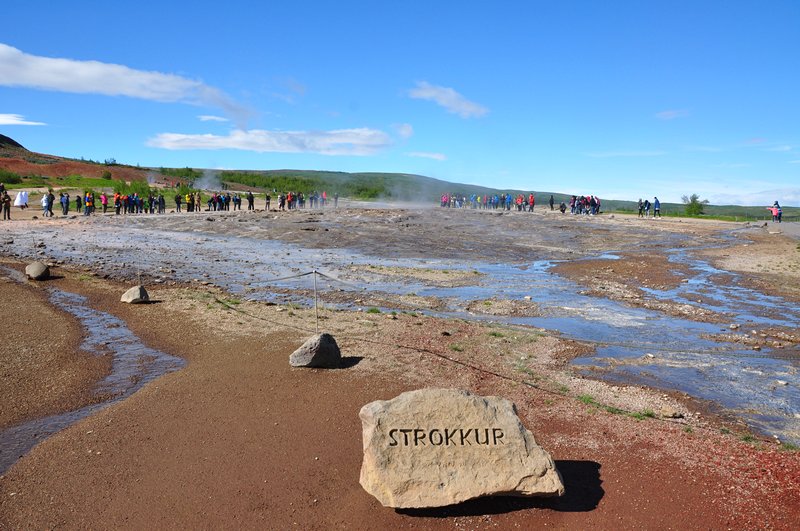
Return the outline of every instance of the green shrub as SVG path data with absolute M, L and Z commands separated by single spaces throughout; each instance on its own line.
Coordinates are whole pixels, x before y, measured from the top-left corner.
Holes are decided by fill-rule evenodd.
M 687 216 L 699 216 L 703 214 L 704 206 L 710 202 L 707 200 L 703 200 L 701 201 L 698 194 L 693 194 L 690 196 L 682 195 L 682 200 L 685 206 L 685 212 Z
M 0 168 L 0 182 L 7 184 L 18 184 L 22 183 L 22 177 L 16 173 L 8 171 L 4 169 Z
M 591 405 L 595 404 L 595 402 L 594 398 L 590 395 L 581 395 L 577 397 L 579 401 L 583 402 L 584 404 Z

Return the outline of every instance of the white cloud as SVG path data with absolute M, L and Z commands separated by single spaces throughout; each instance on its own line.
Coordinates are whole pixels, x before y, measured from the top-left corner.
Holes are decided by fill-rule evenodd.
M 658 119 L 665 120 L 671 120 L 688 116 L 689 112 L 686 110 L 667 110 L 656 113 L 655 115 Z
M 610 151 L 608 152 L 598 152 L 586 153 L 585 156 L 596 158 L 611 158 L 634 157 L 651 157 L 664 155 L 667 152 L 661 151 Z
M 282 92 L 272 92 L 270 95 L 275 98 L 283 101 L 289 104 L 295 104 L 298 97 L 301 97 L 305 95 L 308 89 L 304 84 L 291 77 L 277 79 L 277 82 L 284 91 Z
M 432 85 L 425 81 L 417 82 L 417 87 L 409 90 L 408 94 L 412 98 L 432 101 L 445 108 L 448 112 L 456 114 L 463 118 L 478 117 L 486 115 L 489 111 L 487 108 L 477 103 L 470 101 L 460 94 L 451 88 Z
M 779 145 L 781 146 L 776 146 L 768 148 L 765 148 L 764 151 L 781 152 L 785 152 L 792 151 L 792 146 L 786 145 Z
M 205 122 L 209 121 L 220 122 L 229 122 L 229 119 L 223 117 L 211 115 L 199 115 L 198 118 L 201 121 Z
M 403 123 L 401 124 L 394 124 L 393 127 L 399 136 L 404 139 L 410 138 L 414 133 L 413 127 L 411 124 Z
M 202 114 L 196 118 L 202 122 L 231 122 L 228 119 L 221 116 L 214 116 L 210 114 Z
M 18 114 L 0 114 L 0 125 L 24 125 L 35 126 L 48 125 L 42 122 L 34 122 L 25 120 L 23 116 Z
M 410 157 L 426 158 L 441 161 L 447 160 L 447 156 L 443 154 L 439 153 L 423 152 L 410 152 L 406 155 Z
M 277 131 L 255 130 L 233 130 L 226 136 L 207 134 L 198 135 L 173 133 L 160 133 L 146 142 L 148 146 L 172 150 L 205 150 L 234 149 L 257 152 L 298 153 L 314 153 L 328 155 L 353 155 L 360 156 L 371 155 L 391 145 L 390 137 L 382 131 L 365 128 L 325 131 Z
M 162 102 L 177 102 L 218 107 L 244 122 L 249 112 L 220 90 L 195 80 L 172 74 L 132 69 L 126 66 L 90 60 L 78 60 L 37 56 L 25 53 L 13 47 L 0 43 L 0 86 L 23 87 L 64 92 L 129 97 Z

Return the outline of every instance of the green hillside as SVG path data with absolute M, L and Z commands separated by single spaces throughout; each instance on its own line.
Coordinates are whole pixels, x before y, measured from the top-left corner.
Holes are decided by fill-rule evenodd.
M 284 169 L 259 171 L 227 171 L 219 173 L 219 178 L 233 188 L 238 184 L 270 191 L 284 192 L 289 191 L 308 193 L 325 191 L 329 194 L 337 193 L 341 196 L 365 200 L 384 200 L 436 204 L 443 193 L 447 193 L 466 196 L 511 193 L 515 195 L 521 193 L 527 195 L 532 190 L 498 189 L 481 186 L 448 182 L 420 175 L 395 173 L 354 173 L 325 171 Z M 703 205 L 703 217 L 740 221 L 770 219 L 770 213 L 763 207 Z M 603 200 L 602 206 L 603 212 L 637 213 L 637 201 Z M 557 206 L 562 201 L 568 204 L 571 194 L 533 190 L 537 205 L 544 206 L 552 193 Z M 685 216 L 685 206 L 681 203 L 662 203 L 662 216 Z M 791 221 L 800 220 L 800 208 L 784 207 L 784 219 Z

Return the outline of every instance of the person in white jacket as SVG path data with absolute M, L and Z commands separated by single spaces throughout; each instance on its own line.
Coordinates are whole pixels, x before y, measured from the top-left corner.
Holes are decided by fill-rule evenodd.
M 49 194 L 45 193 L 42 197 L 41 201 L 41 205 L 43 209 L 43 217 L 47 217 L 49 214 Z

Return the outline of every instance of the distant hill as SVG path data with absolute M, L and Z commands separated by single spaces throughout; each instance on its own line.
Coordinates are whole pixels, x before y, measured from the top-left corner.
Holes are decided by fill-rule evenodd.
M 152 171 L 147 169 L 113 163 L 102 163 L 98 162 L 72 159 L 29 151 L 16 141 L 4 135 L 0 135 L 0 173 L 5 172 L 10 175 L 22 177 L 32 176 L 57 179 L 73 175 L 79 175 L 90 178 L 100 178 L 109 171 L 114 179 L 129 181 L 147 181 L 149 175 L 152 179 Z
M 0 146 L 7 146 L 13 148 L 17 148 L 26 149 L 22 145 L 10 138 L 4 135 L 0 134 Z
M 179 183 L 199 183 L 211 177 L 213 182 L 226 183 L 228 188 L 285 192 L 290 191 L 309 193 L 316 191 L 358 199 L 437 204 L 443 193 L 462 195 L 468 197 L 508 193 L 528 195 L 533 190 L 501 189 L 469 184 L 454 183 L 416 174 L 367 172 L 355 173 L 328 171 L 287 169 L 236 171 L 223 171 L 186 168 L 143 168 L 124 165 L 111 161 L 106 163 L 72 159 L 32 152 L 7 136 L 0 135 L 0 183 L 4 173 L 15 176 L 36 176 L 57 179 L 72 175 L 79 175 L 90 178 L 99 178 L 109 171 L 114 179 L 129 181 L 153 181 L 169 186 Z M 705 205 L 705 215 L 730 219 L 767 219 L 768 212 L 762 207 L 726 206 Z M 567 193 L 534 190 L 537 208 L 544 208 L 552 193 L 556 206 L 562 201 L 568 204 L 571 196 Z M 636 202 L 604 199 L 601 206 L 604 212 L 637 212 Z M 662 215 L 683 215 L 684 204 L 662 203 Z M 784 219 L 796 220 L 800 214 L 800 208 L 784 208 Z M 593 190 L 601 196 L 603 190 Z

